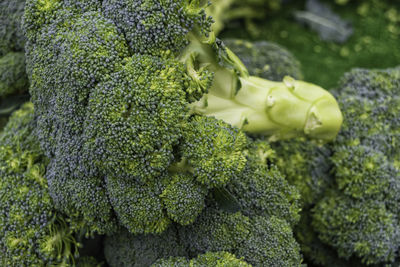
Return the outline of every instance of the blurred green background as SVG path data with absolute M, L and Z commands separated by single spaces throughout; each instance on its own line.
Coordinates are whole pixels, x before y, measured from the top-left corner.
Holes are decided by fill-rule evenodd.
M 304 80 L 318 84 L 328 89 L 334 87 L 343 73 L 355 67 L 368 68 L 385 68 L 400 65 L 400 1 L 364 0 L 335 0 L 320 1 L 330 6 L 337 15 L 346 20 L 351 22 L 354 28 L 354 34 L 343 44 L 334 43 L 321 40 L 317 33 L 294 21 L 293 11 L 305 9 L 305 1 L 301 0 L 283 1 L 283 3 L 275 10 L 271 10 L 265 19 L 253 20 L 251 22 L 235 21 L 228 23 L 220 36 L 224 38 L 236 37 L 252 40 L 265 40 L 277 43 L 285 47 L 301 62 Z M 244 31 L 238 31 L 236 27 L 243 27 Z

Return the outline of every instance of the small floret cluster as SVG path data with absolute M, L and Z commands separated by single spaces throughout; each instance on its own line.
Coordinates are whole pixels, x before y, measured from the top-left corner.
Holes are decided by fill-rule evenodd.
M 74 233 L 78 232 L 82 229 L 71 227 L 71 222 L 62 214 L 55 209 L 48 191 L 47 181 L 44 176 L 48 160 L 40 148 L 37 139 L 34 135 L 35 123 L 32 104 L 28 103 L 12 115 L 9 122 L 0 136 L 0 193 L 1 197 L 0 208 L 0 226 L 1 230 L 0 241 L 0 262 L 2 266 L 43 266 L 49 264 L 54 265 L 73 262 L 79 247 L 78 243 L 75 239 Z
M 293 184 L 300 190 L 305 208 L 296 234 L 306 257 L 315 263 L 327 266 L 347 266 L 390 264 L 395 261 L 400 246 L 398 214 L 399 188 L 400 184 L 399 169 L 399 153 L 398 146 L 400 129 L 399 118 L 400 111 L 399 106 L 400 68 L 382 70 L 355 69 L 345 74 L 336 93 L 344 118 L 344 124 L 335 142 L 322 146 L 309 142 L 290 141 L 282 142 L 273 147 L 278 151 L 278 164 L 289 180 Z M 290 167 L 282 162 L 291 162 Z

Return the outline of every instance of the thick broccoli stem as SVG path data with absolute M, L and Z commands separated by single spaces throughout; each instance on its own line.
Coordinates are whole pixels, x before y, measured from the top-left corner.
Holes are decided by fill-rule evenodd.
M 193 112 L 204 115 L 213 116 L 250 133 L 270 136 L 271 140 L 285 139 L 300 136 L 305 136 L 328 141 L 334 139 L 339 131 L 342 121 L 342 115 L 335 99 L 331 94 L 320 87 L 306 82 L 295 80 L 287 75 L 282 82 L 275 82 L 249 75 L 246 68 L 237 56 L 227 48 L 220 52 L 207 43 L 214 44 L 212 35 L 209 40 L 201 41 L 195 37 L 191 37 L 191 43 L 184 53 L 183 59 L 187 60 L 189 55 L 196 55 L 195 59 L 199 69 L 207 68 L 215 73 L 212 85 L 208 93 L 201 99 L 191 105 Z
M 209 116 L 213 116 L 239 128 L 251 133 L 271 136 L 271 139 L 283 139 L 303 135 L 318 139 L 329 140 L 333 139 L 338 132 L 342 121 L 341 113 L 335 99 L 327 92 L 317 86 L 303 82 L 294 80 L 290 77 L 286 76 L 283 82 L 274 82 L 256 77 L 250 76 L 248 77 L 239 77 L 241 87 L 238 92 L 230 97 L 222 96 L 221 91 L 228 92 L 228 88 L 221 90 L 221 88 L 211 88 L 209 94 L 206 95 L 201 102 L 196 102 L 193 106 L 196 112 Z M 229 86 L 229 80 L 215 82 L 214 84 Z M 216 79 L 220 78 L 216 75 Z

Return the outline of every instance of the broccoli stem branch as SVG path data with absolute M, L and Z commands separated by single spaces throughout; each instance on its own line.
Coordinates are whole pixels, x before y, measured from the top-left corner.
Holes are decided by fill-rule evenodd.
M 196 64 L 199 70 L 206 68 L 214 72 L 214 78 L 208 92 L 198 101 L 191 104 L 192 112 L 208 116 L 213 116 L 250 133 L 269 136 L 271 140 L 285 139 L 300 136 L 306 136 L 317 139 L 329 141 L 335 138 L 340 128 L 342 121 L 342 115 L 335 99 L 330 93 L 318 86 L 291 78 L 287 76 L 280 82 L 275 82 L 253 76 L 249 76 L 246 68 L 237 56 L 226 47 L 222 48 L 215 44 L 210 45 L 208 40 L 203 41 L 193 35 L 190 37 L 191 43 L 183 53 L 182 60 L 187 60 L 191 55 L 196 54 Z

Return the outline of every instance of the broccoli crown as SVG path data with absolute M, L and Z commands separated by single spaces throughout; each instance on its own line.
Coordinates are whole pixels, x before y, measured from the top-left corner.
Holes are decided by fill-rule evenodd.
M 50 160 L 46 175 L 52 199 L 59 210 L 79 220 L 87 221 L 92 232 L 111 233 L 116 227 L 116 219 L 133 233 L 161 233 L 173 221 L 185 224 L 191 223 L 201 211 L 208 190 L 227 183 L 230 177 L 243 169 L 245 160 L 242 150 L 247 141 L 245 134 L 223 122 L 212 118 L 199 118 L 190 116 L 188 104 L 190 100 L 195 100 L 198 86 L 187 72 L 187 66 L 173 55 L 188 42 L 187 33 L 194 28 L 203 34 L 207 32 L 209 21 L 201 7 L 194 1 L 168 1 L 160 3 L 153 1 L 104 1 L 101 5 L 96 1 L 83 2 L 69 1 L 28 1 L 25 14 L 25 28 L 28 39 L 27 52 L 32 99 L 35 106 L 38 128 L 37 133 L 42 147 Z M 170 167 L 184 159 L 189 164 L 181 170 L 169 171 Z M 191 202 L 185 199 L 193 193 L 196 197 Z M 137 21 L 131 21 L 127 18 L 142 18 Z M 210 132 L 215 140 L 206 137 Z M 170 27 L 159 27 L 168 22 Z
M 250 74 L 256 76 L 274 81 L 282 81 L 285 76 L 290 76 L 296 79 L 302 79 L 299 61 L 286 49 L 276 44 L 264 41 L 249 42 L 249 41 L 237 39 L 224 39 L 223 41 L 241 60 L 248 70 Z
M 34 134 L 35 123 L 32 103 L 27 103 L 19 110 L 14 112 L 4 130 L 0 135 L 0 194 L 2 198 L 0 205 L 0 251 L 0 262 L 2 266 L 43 266 L 73 263 L 78 251 L 78 244 L 75 240 L 74 233 L 80 231 L 78 222 L 73 222 L 55 209 L 48 191 L 48 187 L 44 174 L 48 160 L 44 155 Z
M 399 167 L 399 143 L 400 123 L 399 117 L 400 111 L 400 100 L 398 92 L 400 85 L 400 68 L 383 70 L 375 70 L 355 69 L 345 75 L 337 92 L 339 99 L 340 105 L 344 113 L 344 125 L 336 141 L 332 146 L 333 154 L 331 158 L 335 183 L 325 196 L 319 201 L 313 211 L 313 225 L 322 241 L 337 249 L 339 256 L 346 258 L 357 255 L 365 264 L 376 264 L 395 261 L 400 244 L 400 231 L 398 219 L 399 209 L 398 205 L 400 184 Z
M 220 251 L 222 252 L 208 252 L 204 254 L 200 255 L 193 259 L 189 260 L 184 257 L 170 257 L 166 259 L 161 259 L 154 263 L 151 267 L 166 267 L 173 266 L 180 267 L 191 266 L 195 267 L 208 266 L 223 267 L 227 266 L 234 267 L 250 267 L 251 265 L 247 263 L 240 259 L 236 258 L 233 254 L 226 252 Z
M 346 259 L 339 257 L 337 250 L 333 247 L 322 242 L 319 237 L 312 224 L 312 218 L 310 208 L 302 210 L 301 217 L 299 222 L 294 229 L 296 239 L 300 245 L 301 251 L 305 258 L 305 263 L 306 263 L 312 266 L 317 265 L 317 266 L 336 267 L 340 266 L 343 267 L 365 267 L 358 258 L 354 257 Z
M 25 0 L 3 0 L 0 4 L 0 57 L 12 51 L 23 51 L 25 42 L 24 34 L 23 33 L 21 23 L 22 17 L 24 13 Z
M 25 58 L 24 53 L 20 52 L 10 52 L 0 58 L 0 98 L 7 96 L 14 93 L 23 91 L 29 88 L 28 78 L 25 71 Z

